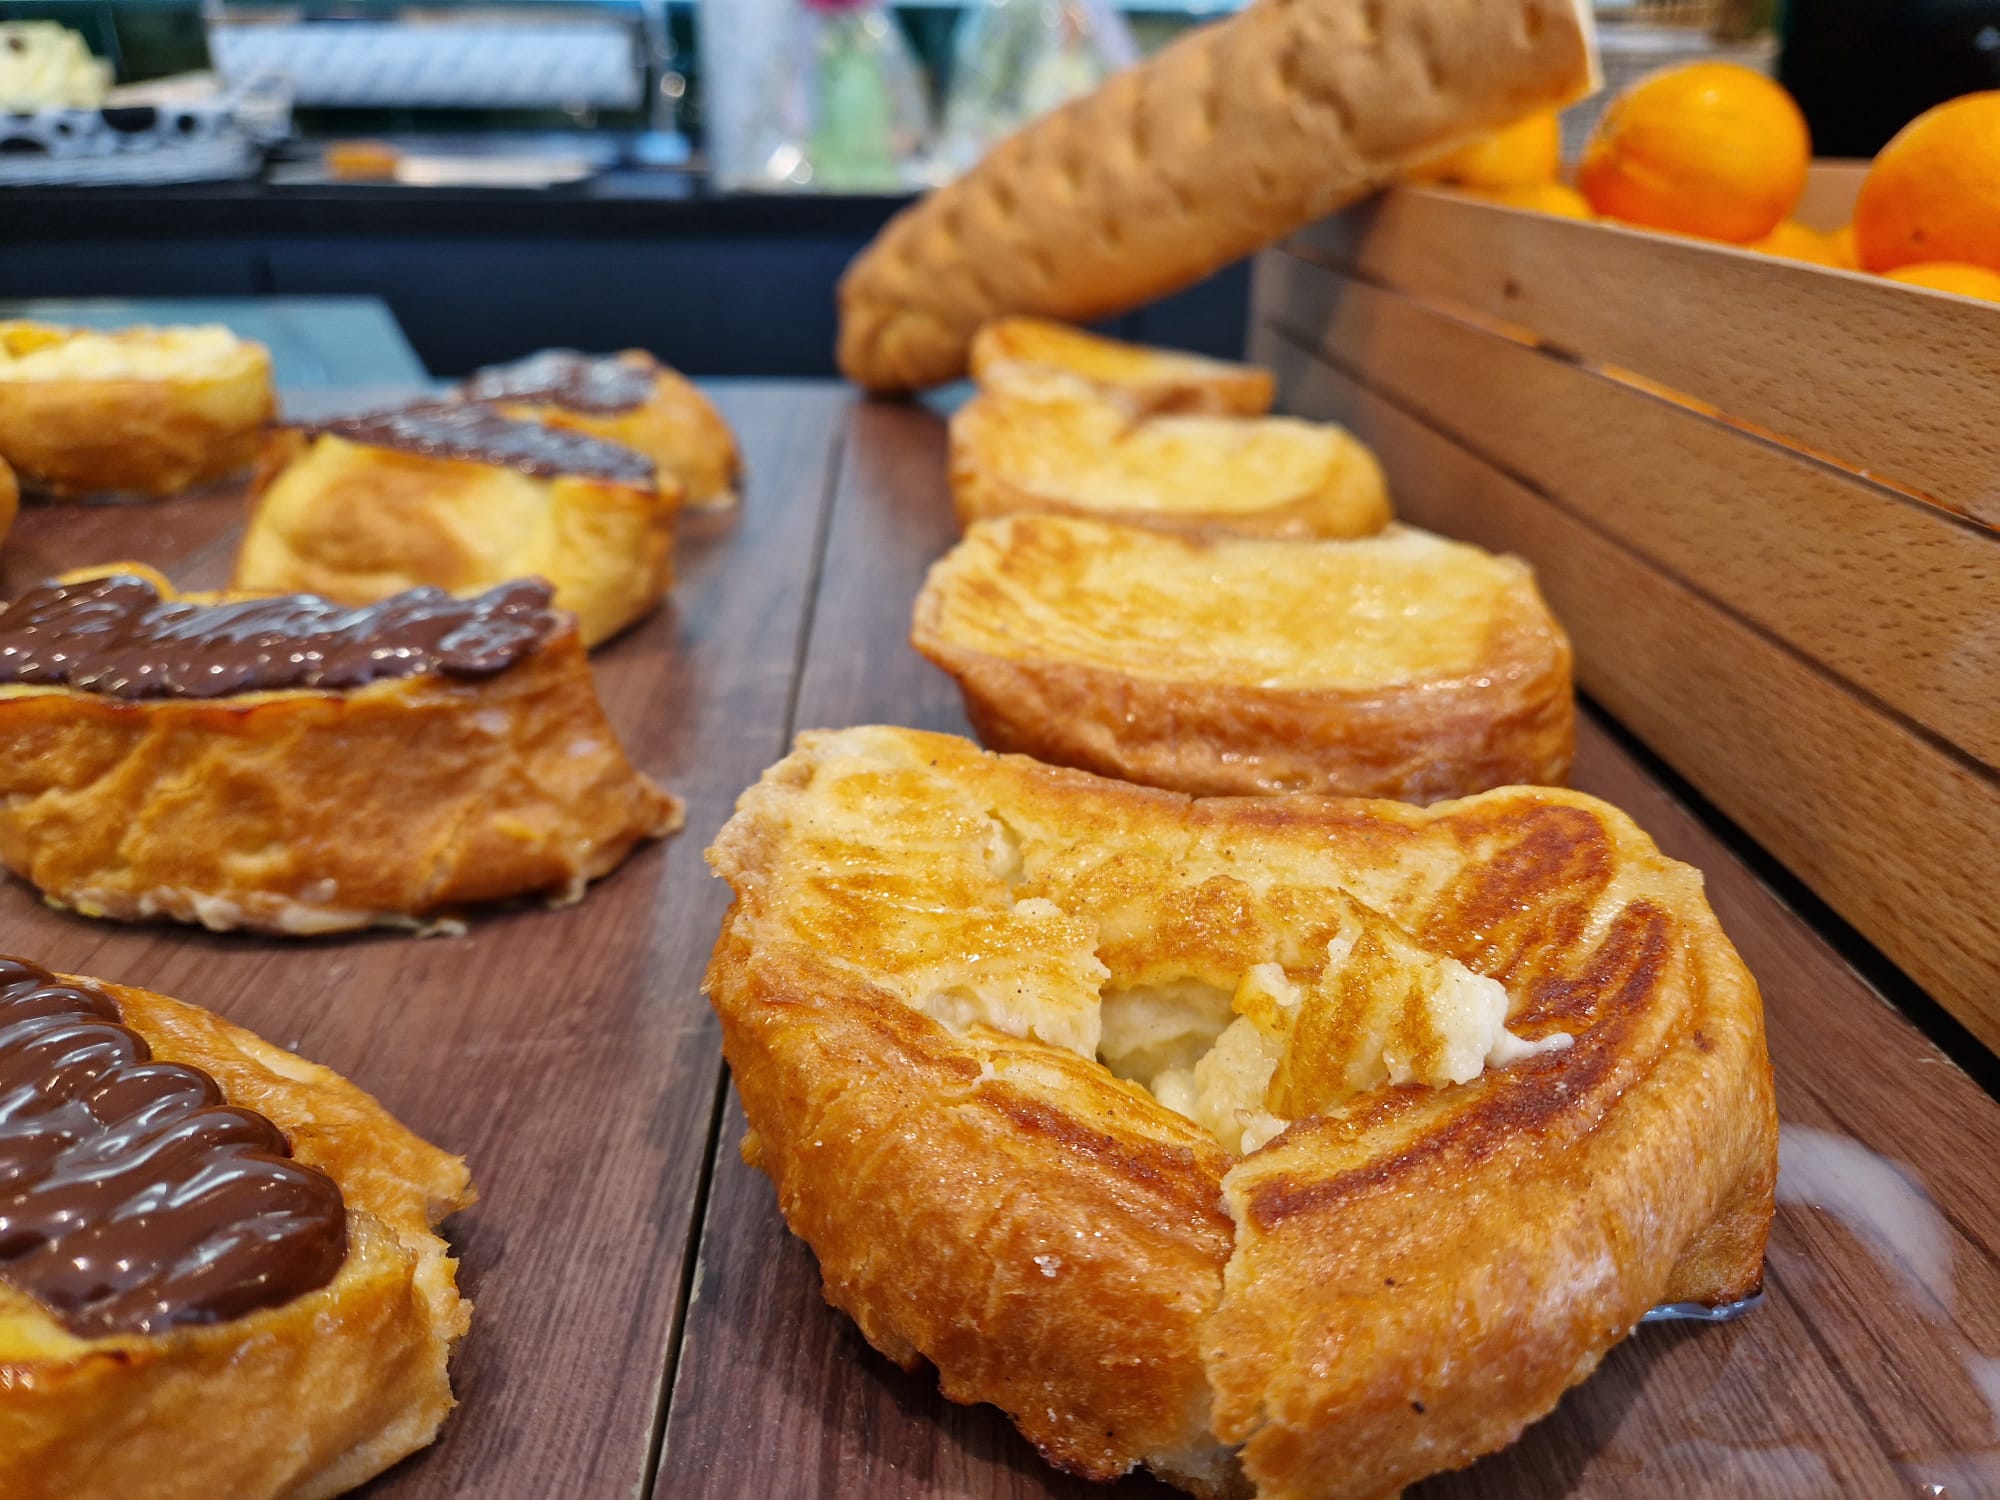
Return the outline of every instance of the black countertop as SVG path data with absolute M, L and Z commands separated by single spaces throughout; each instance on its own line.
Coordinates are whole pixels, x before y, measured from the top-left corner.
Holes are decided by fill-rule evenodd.
M 825 236 L 866 240 L 907 201 L 907 197 L 720 193 L 696 172 L 654 169 L 611 169 L 579 183 L 536 189 L 349 184 L 277 185 L 262 180 L 149 187 L 0 188 L 0 234 L 9 239 L 260 237 L 276 235 L 569 235 Z

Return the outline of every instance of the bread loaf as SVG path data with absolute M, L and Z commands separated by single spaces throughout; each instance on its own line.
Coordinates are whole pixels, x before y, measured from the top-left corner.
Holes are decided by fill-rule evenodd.
M 1188 35 L 1152 59 L 1005 140 L 968 174 L 901 213 L 854 262 L 840 284 L 839 362 L 847 375 L 871 390 L 896 393 L 954 379 L 965 371 L 969 342 L 983 321 L 1013 312 L 1086 322 L 1172 292 L 1360 197 L 1408 165 L 1489 127 L 1582 96 L 1596 83 L 1590 22 L 1581 0 L 1258 0 L 1235 17 Z

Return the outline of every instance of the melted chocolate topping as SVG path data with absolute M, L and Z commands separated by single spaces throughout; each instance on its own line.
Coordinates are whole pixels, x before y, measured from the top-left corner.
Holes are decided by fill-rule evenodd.
M 459 396 L 470 402 L 548 404 L 588 414 L 613 415 L 635 409 L 653 396 L 656 379 L 653 370 L 615 356 L 591 356 L 568 350 L 549 350 L 508 365 L 489 367 L 475 372 L 458 389 Z
M 477 678 L 499 673 L 539 648 L 564 627 L 566 617 L 550 608 L 552 589 L 538 579 L 515 580 L 468 600 L 425 586 L 367 607 L 351 608 L 306 594 L 211 604 L 162 600 L 154 584 L 136 575 L 112 574 L 71 584 L 40 584 L 0 611 L 0 683 L 59 686 L 119 698 L 214 698 L 249 692 L 301 688 L 350 689 L 380 680 L 432 673 Z
M 425 403 L 398 409 L 359 414 L 303 425 L 308 434 L 329 434 L 360 444 L 435 458 L 460 460 L 512 469 L 544 479 L 572 475 L 645 488 L 656 485 L 654 461 L 630 449 L 580 432 L 504 417 L 490 407 L 470 404 Z
M 0 1279 L 47 1306 L 78 1336 L 160 1332 L 178 1325 L 221 1322 L 289 1301 L 329 1283 L 348 1252 L 341 1188 L 327 1174 L 291 1160 L 287 1139 L 266 1116 L 226 1104 L 214 1079 L 195 1067 L 154 1061 L 147 1042 L 124 1025 L 114 1000 L 88 983 L 66 984 L 32 962 L 0 956 Z

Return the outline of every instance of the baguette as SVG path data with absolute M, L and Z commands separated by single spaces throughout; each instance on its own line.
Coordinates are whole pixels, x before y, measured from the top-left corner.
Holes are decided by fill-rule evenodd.
M 1591 20 L 1582 0 L 1259 0 L 1237 16 L 1189 35 L 1147 62 L 1003 140 L 974 170 L 899 214 L 849 268 L 840 286 L 839 362 L 846 375 L 873 392 L 903 392 L 954 379 L 965 371 L 970 341 L 983 322 L 1014 312 L 1085 323 L 1177 290 L 1366 194 L 1412 164 L 1492 126 L 1584 96 L 1596 86 Z

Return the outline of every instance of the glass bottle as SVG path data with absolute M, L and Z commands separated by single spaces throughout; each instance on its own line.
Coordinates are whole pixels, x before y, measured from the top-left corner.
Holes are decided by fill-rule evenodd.
M 880 0 L 793 0 L 788 33 L 772 56 L 754 119 L 750 186 L 835 192 L 898 192 L 920 184 L 928 156 L 931 124 L 921 71 L 904 36 Z
M 938 178 L 954 177 L 976 163 L 990 146 L 1027 121 L 1090 90 L 1137 59 L 1137 49 L 1122 16 L 1105 0 L 977 0 L 963 15 L 954 35 L 952 68 L 943 126 L 932 169 Z

